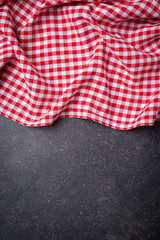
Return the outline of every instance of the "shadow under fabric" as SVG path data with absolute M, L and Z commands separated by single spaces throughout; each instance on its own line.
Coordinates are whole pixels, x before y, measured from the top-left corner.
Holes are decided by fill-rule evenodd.
M 0 1 L 0 113 L 9 118 L 26 126 L 44 126 L 52 124 L 55 120 L 62 117 L 66 118 L 71 117 L 90 119 L 113 128 L 126 130 L 144 125 L 153 125 L 156 120 L 160 120 L 159 106 L 160 96 L 160 39 L 159 35 L 160 21 L 160 1 L 119 0 L 115 1 L 96 0 L 76 1 L 66 0 L 62 1 L 44 0 L 11 0 L 9 1 Z

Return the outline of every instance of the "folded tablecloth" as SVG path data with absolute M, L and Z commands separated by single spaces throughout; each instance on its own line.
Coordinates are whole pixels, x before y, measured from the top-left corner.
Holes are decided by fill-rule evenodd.
M 52 124 L 57 119 L 61 117 L 67 118 L 72 117 L 90 119 L 116 129 L 129 129 L 144 125 L 153 125 L 156 120 L 160 120 L 160 0 L 86 0 L 82 1 L 62 0 L 17 0 L 4 1 L 0 0 L 0 114 L 27 126 L 43 126 Z

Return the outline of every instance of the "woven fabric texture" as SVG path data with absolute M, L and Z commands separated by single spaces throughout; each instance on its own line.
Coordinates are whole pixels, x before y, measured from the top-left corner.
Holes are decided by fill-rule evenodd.
M 43 126 L 52 124 L 55 120 L 61 117 L 67 118 L 72 117 L 90 119 L 110 127 L 118 129 L 129 129 L 144 125 L 153 125 L 156 120 L 160 120 L 160 20 L 160 1 L 154 0 L 116 0 L 92 0 L 78 1 L 66 0 L 62 1 L 44 0 L 14 0 L 6 1 L 2 0 L 0 4 L 0 113 L 5 116 L 26 126 Z

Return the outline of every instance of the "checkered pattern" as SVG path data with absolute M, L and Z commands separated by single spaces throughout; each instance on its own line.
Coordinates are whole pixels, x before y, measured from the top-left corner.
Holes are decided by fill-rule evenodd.
M 5 1 L 0 0 L 0 113 L 5 116 L 27 126 L 42 126 L 51 124 L 58 118 L 62 117 L 66 118 L 71 117 L 90 119 L 116 129 L 129 129 L 144 125 L 153 125 L 156 120 L 160 120 L 159 104 L 160 98 L 160 0 L 116 0 L 87 0 L 83 1 L 61 0 L 17 0 Z

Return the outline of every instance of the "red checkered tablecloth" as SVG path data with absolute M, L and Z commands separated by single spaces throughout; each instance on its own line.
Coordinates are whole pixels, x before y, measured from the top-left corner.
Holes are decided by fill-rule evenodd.
M 110 127 L 118 129 L 129 129 L 144 125 L 153 125 L 156 120 L 160 120 L 160 22 L 160 1 L 156 0 L 107 0 L 92 0 L 78 1 L 66 0 L 62 1 L 48 0 L 11 0 L 9 1 L 0 1 L 0 113 L 5 116 L 27 126 L 42 126 L 51 124 L 60 117 L 66 118 L 71 117 L 90 119 Z

